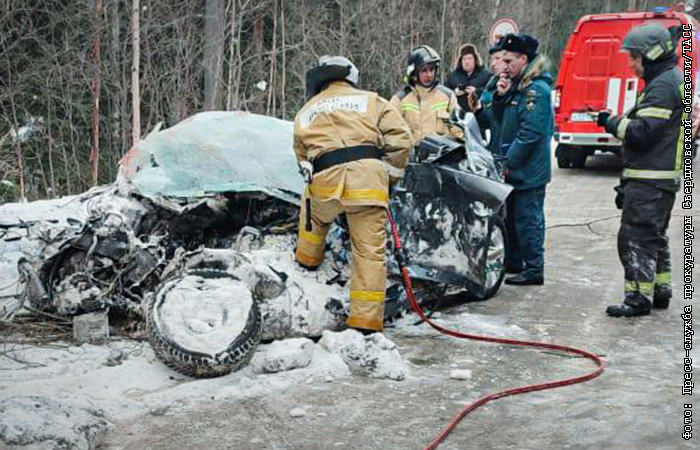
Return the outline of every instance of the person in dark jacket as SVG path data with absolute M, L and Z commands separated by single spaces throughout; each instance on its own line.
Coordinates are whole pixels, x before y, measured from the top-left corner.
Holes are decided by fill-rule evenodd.
M 502 39 L 489 50 L 491 65 L 491 69 L 494 74 L 487 83 L 480 97 L 473 96 L 469 98 L 468 107 L 467 111 L 475 112 L 480 105 L 483 105 L 484 110 L 482 114 L 487 115 L 490 119 L 479 121 L 482 135 L 488 142 L 488 148 L 498 161 L 504 156 L 500 144 L 500 124 L 502 123 L 504 107 L 505 95 L 510 89 L 512 81 L 508 76 L 503 73 L 505 68 L 501 61 L 504 52 L 501 47 Z M 488 128 L 490 135 L 487 139 L 486 134 Z
M 492 75 L 483 65 L 482 59 L 475 45 L 468 42 L 460 47 L 459 56 L 455 69 L 451 72 L 445 85 L 454 91 L 457 96 L 459 105 L 463 110 L 467 110 L 469 96 L 480 97 L 482 92 Z
M 629 32 L 623 41 L 622 50 L 629 52 L 630 67 L 645 81 L 645 87 L 638 97 L 636 105 L 623 116 L 611 116 L 609 111 L 599 112 L 597 123 L 623 142 L 622 156 L 623 169 L 616 202 L 622 209 L 621 225 L 618 234 L 618 254 L 624 269 L 625 283 L 623 304 L 608 307 L 606 312 L 613 317 L 647 315 L 653 307 L 666 309 L 669 305 L 671 294 L 671 278 L 670 255 L 667 232 L 676 192 L 679 188 L 683 153 L 684 124 L 688 118 L 682 103 L 684 86 L 681 72 L 677 67 L 676 45 L 678 37 L 658 23 L 648 23 L 636 27 Z
M 514 189 L 507 201 L 506 232 L 506 271 L 517 274 L 505 280 L 508 285 L 542 285 L 544 281 L 544 201 L 546 184 L 551 180 L 551 140 L 553 132 L 554 120 L 551 98 L 552 75 L 546 70 L 547 60 L 543 55 L 537 54 L 538 40 L 526 34 L 507 34 L 500 43 L 505 66 L 503 77 L 511 80 L 512 85 L 508 91 L 493 100 L 499 104 L 490 108 L 477 104 L 475 115 L 481 126 L 491 129 L 497 140 L 491 147 L 493 152 L 496 147 L 505 158 L 505 179 Z

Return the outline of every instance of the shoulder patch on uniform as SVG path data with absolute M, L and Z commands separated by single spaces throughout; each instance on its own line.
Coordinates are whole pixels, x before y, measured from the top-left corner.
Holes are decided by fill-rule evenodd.
M 529 90 L 526 92 L 526 96 L 531 97 L 535 97 L 537 95 L 537 91 L 533 89 L 534 90 Z
M 534 111 L 536 106 L 536 92 L 532 91 L 528 91 L 526 95 L 525 104 L 527 110 L 530 111 Z M 534 94 L 530 94 L 530 92 L 534 92 Z

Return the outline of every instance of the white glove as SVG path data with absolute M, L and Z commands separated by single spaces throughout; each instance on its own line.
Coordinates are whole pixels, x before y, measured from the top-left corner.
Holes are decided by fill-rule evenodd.
M 313 170 L 313 166 L 310 161 L 303 160 L 298 163 L 299 167 L 299 171 L 303 178 L 304 178 L 305 182 L 310 183 L 312 179 Z

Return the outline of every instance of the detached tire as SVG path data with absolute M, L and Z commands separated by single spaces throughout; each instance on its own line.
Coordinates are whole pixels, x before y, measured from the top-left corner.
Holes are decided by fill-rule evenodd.
M 261 312 L 246 284 L 224 271 L 209 269 L 194 269 L 174 276 L 163 282 L 147 305 L 146 321 L 149 340 L 157 355 L 166 365 L 183 374 L 198 378 L 222 376 L 242 367 L 248 363 L 261 339 L 262 331 Z
M 484 294 L 479 298 L 485 300 L 494 296 L 500 288 L 503 282 L 505 275 L 505 226 L 501 217 L 497 216 L 493 216 L 490 221 L 489 240 L 489 245 L 486 256 L 486 276 L 484 286 Z

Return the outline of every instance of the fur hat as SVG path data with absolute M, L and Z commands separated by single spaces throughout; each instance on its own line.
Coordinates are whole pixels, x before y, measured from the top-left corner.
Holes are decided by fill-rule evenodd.
M 461 67 L 461 60 L 463 56 L 467 54 L 471 54 L 474 56 L 475 62 L 476 67 L 478 68 L 483 66 L 483 62 L 481 56 L 478 51 L 477 47 L 474 44 L 468 43 L 461 46 L 459 50 L 459 54 L 456 63 L 456 67 L 459 68 Z
M 528 59 L 532 60 L 536 54 L 539 43 L 535 38 L 529 35 L 520 33 L 522 34 L 507 34 L 499 44 L 501 49 L 507 51 L 514 52 L 527 55 Z

